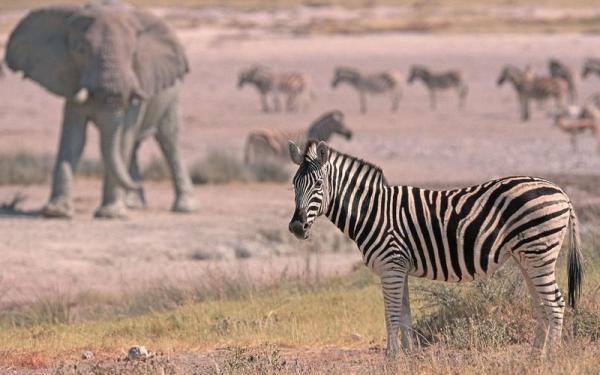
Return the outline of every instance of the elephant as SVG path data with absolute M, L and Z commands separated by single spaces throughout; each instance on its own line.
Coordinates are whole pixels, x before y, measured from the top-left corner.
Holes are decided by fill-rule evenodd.
M 145 202 L 136 154 L 141 142 L 149 136 L 154 136 L 170 169 L 175 191 L 175 200 L 171 209 L 176 212 L 190 212 L 196 209 L 191 181 L 178 146 L 180 82 L 189 71 L 189 64 L 183 47 L 172 30 L 156 16 L 127 4 L 113 1 L 80 6 L 55 6 L 33 10 L 21 20 L 11 34 L 6 48 L 5 61 L 9 68 L 36 82 L 50 92 L 65 98 L 61 134 L 52 180 L 52 188 L 49 200 L 42 210 L 44 217 L 72 217 L 74 210 L 71 189 L 73 175 L 79 161 L 85 144 L 87 123 L 94 123 L 99 130 L 101 155 L 104 166 L 102 201 L 94 215 L 100 218 L 115 218 L 126 217 L 126 196 L 133 195 L 143 207 Z

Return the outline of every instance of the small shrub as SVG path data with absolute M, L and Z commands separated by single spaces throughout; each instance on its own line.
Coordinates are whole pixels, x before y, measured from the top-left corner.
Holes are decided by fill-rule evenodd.
M 530 310 L 529 296 L 525 292 L 524 283 L 519 270 L 514 267 L 505 267 L 489 279 L 476 283 L 471 287 L 460 287 L 436 284 L 432 284 L 418 288 L 428 303 L 426 307 L 434 311 L 418 320 L 415 327 L 424 343 L 442 342 L 453 348 L 461 349 L 480 350 L 500 347 L 509 344 L 525 342 L 529 339 L 524 333 L 529 331 L 533 324 L 533 317 Z
M 158 181 L 162 181 L 170 179 L 171 174 L 166 162 L 162 159 L 154 157 L 148 165 L 144 169 L 141 173 L 144 180 Z
M 247 166 L 240 161 L 221 151 L 216 151 L 208 154 L 204 159 L 197 161 L 190 166 L 190 171 L 192 182 L 197 185 L 206 184 L 219 184 L 235 182 L 284 182 L 290 179 L 286 166 L 272 161 L 257 163 Z
M 102 178 L 104 174 L 104 169 L 103 164 L 100 160 L 92 159 L 84 159 L 79 162 L 77 169 L 76 174 L 83 177 L 92 178 Z
M 270 161 L 265 162 L 257 163 L 253 164 L 248 167 L 252 176 L 254 181 L 263 182 L 284 182 L 288 181 L 290 177 L 288 172 L 284 165 L 276 162 Z
M 579 308 L 573 317 L 572 326 L 573 327 L 572 332 L 573 336 L 580 337 L 588 337 L 590 340 L 595 341 L 600 340 L 600 312 L 595 310 L 585 309 Z
M 213 251 L 208 251 L 204 249 L 197 249 L 193 251 L 189 254 L 189 259 L 197 261 L 214 260 L 220 260 L 223 258 L 222 254 L 216 251 L 212 250 Z
M 210 183 L 214 184 L 227 183 L 234 181 L 248 181 L 246 172 L 240 162 L 227 154 L 222 152 L 212 152 L 204 160 L 196 162 L 190 168 L 191 177 L 194 184 L 205 184 Z
M 47 182 L 51 174 L 52 168 L 52 159 L 46 156 L 34 154 L 28 151 L 20 150 L 20 151 L 0 153 L 0 184 L 16 184 L 20 185 L 39 184 Z

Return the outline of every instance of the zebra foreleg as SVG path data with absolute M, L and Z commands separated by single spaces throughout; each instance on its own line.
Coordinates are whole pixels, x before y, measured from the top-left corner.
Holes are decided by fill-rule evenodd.
M 366 105 L 366 96 L 364 92 L 362 91 L 359 92 L 360 108 L 360 112 L 361 114 L 365 114 L 367 110 Z
M 429 89 L 430 104 L 430 108 L 431 110 L 435 110 L 436 108 L 436 94 L 434 89 Z
M 268 93 L 265 92 L 261 93 L 261 99 L 262 111 L 266 113 L 270 111 L 270 110 L 267 98 L 267 94 Z
M 392 106 L 391 108 L 392 112 L 397 112 L 402 95 L 402 93 L 400 90 L 396 90 L 392 92 L 391 96 Z
M 400 326 L 401 334 L 401 339 L 402 347 L 405 352 L 410 352 L 413 348 L 413 340 L 412 319 L 410 303 L 408 283 L 408 277 L 405 277 L 404 288 L 402 303 L 401 328 Z
M 383 293 L 385 312 L 385 318 L 387 334 L 387 339 L 386 358 L 394 358 L 397 354 L 399 350 L 398 343 L 398 332 L 403 322 L 403 318 L 404 306 L 403 302 L 407 272 L 394 267 L 394 269 L 386 270 L 382 273 L 381 278 Z

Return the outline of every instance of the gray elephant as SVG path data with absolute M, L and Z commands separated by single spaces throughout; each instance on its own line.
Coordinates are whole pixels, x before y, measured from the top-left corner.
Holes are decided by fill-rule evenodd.
M 192 196 L 192 185 L 177 144 L 179 121 L 179 82 L 189 70 L 184 50 L 175 35 L 162 20 L 144 11 L 114 1 L 101 4 L 92 4 L 81 7 L 49 7 L 32 11 L 20 22 L 10 36 L 6 50 L 6 62 L 9 68 L 35 81 L 51 92 L 65 98 L 61 137 L 54 170 L 51 196 L 42 213 L 48 217 L 69 217 L 73 215 L 71 188 L 72 176 L 84 148 L 87 123 L 92 122 L 99 128 L 102 159 L 105 167 L 102 202 L 95 213 L 95 217 L 112 218 L 125 216 L 125 192 L 136 195 L 140 203 L 145 204 L 136 157 L 136 152 L 142 140 L 151 135 L 155 137 L 171 170 L 176 196 L 172 210 L 179 212 L 193 211 L 195 206 Z

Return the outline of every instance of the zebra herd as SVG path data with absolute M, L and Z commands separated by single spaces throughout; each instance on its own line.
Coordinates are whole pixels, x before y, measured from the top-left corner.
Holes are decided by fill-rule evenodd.
M 280 96 L 284 96 L 286 101 L 285 111 L 294 111 L 299 109 L 301 101 L 303 107 L 307 107 L 311 100 L 315 98 L 312 82 L 309 74 L 300 72 L 278 72 L 261 65 L 255 65 L 241 71 L 238 78 L 238 88 L 242 88 L 246 85 L 253 85 L 257 90 L 260 96 L 263 112 L 281 111 Z M 331 88 L 335 89 L 341 84 L 345 84 L 355 89 L 359 96 L 359 108 L 361 113 L 367 113 L 367 96 L 380 95 L 388 95 L 391 102 L 391 112 L 397 112 L 403 91 L 404 76 L 399 72 L 394 70 L 390 70 L 372 73 L 364 73 L 357 69 L 345 66 L 335 67 Z M 457 70 L 434 72 L 421 65 L 411 66 L 411 72 L 407 83 L 411 84 L 417 79 L 421 79 L 429 91 L 432 109 L 435 109 L 435 92 L 451 89 L 457 90 L 460 108 L 464 103 L 468 89 L 461 72 Z M 269 98 L 273 102 L 273 106 L 269 106 Z
M 330 111 L 315 120 L 305 132 L 291 132 L 264 129 L 251 132 L 246 142 L 245 161 L 250 164 L 269 157 L 282 160 L 289 155 L 298 168 L 293 180 L 295 195 L 295 209 L 289 225 L 290 232 L 300 239 L 307 239 L 317 217 L 324 215 L 359 247 L 365 265 L 380 277 L 383 291 L 387 337 L 387 356 L 394 357 L 399 350 L 397 337 L 400 331 L 402 348 L 411 350 L 413 337 L 408 284 L 408 276 L 456 283 L 485 279 L 511 258 L 515 261 L 524 277 L 531 297 L 536 326 L 533 348 L 535 353 L 542 354 L 555 347 L 560 338 L 566 304 L 575 309 L 579 297 L 583 276 L 583 261 L 579 243 L 578 221 L 570 198 L 556 185 L 543 179 L 531 177 L 507 177 L 460 189 L 430 190 L 415 187 L 389 185 L 381 169 L 373 164 L 330 148 L 326 143 L 335 133 L 351 140 L 352 132 L 346 125 L 341 111 Z M 573 70 L 554 58 L 548 62 L 549 76 L 536 75 L 530 68 L 522 69 L 512 65 L 504 65 L 496 82 L 499 87 L 508 82 L 514 87 L 520 106 L 521 120 L 530 119 L 530 103 L 553 99 L 560 111 L 555 120 L 559 129 L 595 130 L 600 96 L 594 96 L 575 116 L 580 122 L 576 128 L 565 115 L 568 103 L 575 103 L 577 95 Z M 267 68 L 255 66 L 240 73 L 239 86 L 254 84 L 261 95 L 263 110 L 269 111 L 268 97 L 272 99 L 275 110 L 279 110 L 279 95 L 286 96 L 286 110 L 298 109 L 298 98 L 313 95 L 309 76 L 301 73 L 276 73 Z M 402 76 L 397 70 L 366 74 L 350 67 L 336 67 L 330 87 L 346 84 L 358 91 L 360 112 L 367 112 L 367 96 L 376 94 L 389 96 L 392 111 L 397 111 L 402 94 Z M 469 90 L 463 74 L 457 70 L 433 72 L 420 64 L 410 68 L 408 84 L 420 79 L 429 91 L 430 107 L 435 110 L 437 91 L 456 90 L 459 108 L 463 107 Z M 556 281 L 556 263 L 567 232 L 570 244 L 567 255 L 568 292 L 565 299 Z M 581 77 L 600 73 L 600 60 L 587 59 Z

